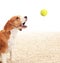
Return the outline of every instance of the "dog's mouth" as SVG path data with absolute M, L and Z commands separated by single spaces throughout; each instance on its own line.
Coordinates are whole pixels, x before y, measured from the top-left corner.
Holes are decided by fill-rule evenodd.
M 22 23 L 22 25 L 20 25 L 20 29 L 18 30 L 23 31 L 21 30 L 28 27 L 24 24 L 26 23 L 27 22 Z

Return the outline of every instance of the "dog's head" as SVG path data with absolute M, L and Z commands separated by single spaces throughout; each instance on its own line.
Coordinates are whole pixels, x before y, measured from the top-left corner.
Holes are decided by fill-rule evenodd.
M 5 30 L 10 30 L 16 28 L 17 28 L 21 31 L 24 27 L 23 22 L 24 24 L 27 20 L 27 16 L 25 16 L 22 18 L 19 16 L 13 16 L 6 24 L 4 27 Z

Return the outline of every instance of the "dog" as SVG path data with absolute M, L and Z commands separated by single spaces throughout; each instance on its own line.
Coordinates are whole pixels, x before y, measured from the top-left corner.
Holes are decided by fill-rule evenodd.
M 0 61 L 0 63 L 7 63 L 7 61 L 6 54 L 8 50 L 10 53 L 10 62 L 12 58 L 12 48 L 14 41 L 13 41 L 18 31 L 17 30 L 23 31 L 21 30 L 24 28 L 26 28 L 26 26 L 24 26 L 27 20 L 27 16 L 25 16 L 22 18 L 19 16 L 12 16 L 14 17 L 10 18 L 10 20 L 8 20 L 3 29 L 3 30 L 0 31 L 0 58 L 1 56 L 0 60 L 2 57 L 2 61 Z

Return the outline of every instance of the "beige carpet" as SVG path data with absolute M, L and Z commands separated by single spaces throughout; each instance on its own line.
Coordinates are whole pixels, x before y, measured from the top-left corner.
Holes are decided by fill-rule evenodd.
M 13 50 L 13 56 L 14 62 L 12 63 L 60 63 L 60 33 L 56 32 L 52 33 L 51 32 L 49 33 L 45 32 L 47 33 L 30 33 L 32 32 L 27 33 L 23 32 L 22 32 L 18 33 L 18 34 L 15 40 L 15 44 Z

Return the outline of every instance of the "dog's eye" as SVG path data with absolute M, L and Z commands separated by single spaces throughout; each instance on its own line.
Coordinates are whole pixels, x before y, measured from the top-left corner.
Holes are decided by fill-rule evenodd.
M 19 17 L 16 17 L 16 19 L 19 19 Z

